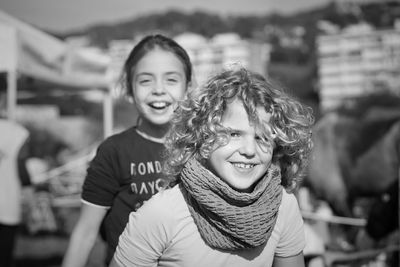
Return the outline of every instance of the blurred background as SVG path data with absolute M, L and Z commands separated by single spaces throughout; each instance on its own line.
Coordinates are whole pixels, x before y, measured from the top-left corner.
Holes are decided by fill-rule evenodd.
M 81 188 L 88 162 L 93 157 L 96 147 L 106 137 L 136 123 L 136 111 L 121 94 L 120 77 L 121 67 L 131 48 L 147 33 L 161 33 L 171 36 L 187 50 L 193 63 L 197 84 L 201 85 L 212 73 L 232 64 L 239 64 L 277 80 L 288 92 L 313 109 L 316 122 L 314 132 L 314 151 L 297 195 L 307 224 L 310 228 L 308 254 L 309 266 L 391 266 L 389 260 L 398 248 L 398 184 L 400 169 L 400 1 L 378 0 L 329 0 L 232 1 L 224 0 L 202 1 L 104 1 L 56 2 L 49 0 L 0 0 L 0 116 L 21 124 L 29 130 L 28 167 L 33 182 L 34 196 L 26 196 L 24 204 L 24 228 L 17 244 L 16 255 L 18 266 L 58 266 L 68 243 L 68 238 L 79 213 Z M 395 188 L 397 198 L 390 212 L 394 226 L 380 225 L 385 234 L 376 238 L 371 246 L 358 246 L 357 241 L 378 201 L 388 202 L 390 188 Z M 101 266 L 103 250 L 100 239 L 87 266 Z

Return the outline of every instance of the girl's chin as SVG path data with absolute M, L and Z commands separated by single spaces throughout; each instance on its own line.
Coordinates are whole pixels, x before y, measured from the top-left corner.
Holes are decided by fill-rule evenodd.
M 244 193 L 248 193 L 252 192 L 254 186 L 246 187 L 235 187 L 231 186 L 233 189 L 239 192 Z
M 165 126 L 169 126 L 170 122 L 171 116 L 155 116 L 153 117 L 149 117 L 144 119 L 145 122 L 146 120 L 146 123 L 151 125 L 154 126 L 158 126 L 160 127 Z

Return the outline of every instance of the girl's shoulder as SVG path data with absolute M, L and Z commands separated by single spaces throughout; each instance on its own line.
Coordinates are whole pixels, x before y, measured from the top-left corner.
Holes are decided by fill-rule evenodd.
M 131 128 L 124 130 L 121 132 L 116 133 L 104 139 L 100 144 L 98 148 L 99 151 L 112 151 L 117 149 L 118 150 L 122 147 L 132 147 L 132 141 L 133 143 L 135 139 L 137 139 L 136 135 L 135 127 L 131 127 Z
M 287 226 L 293 224 L 302 224 L 302 217 L 298 202 L 296 197 L 293 193 L 289 193 L 284 190 L 283 191 L 281 205 L 280 205 L 278 213 L 278 219 L 277 224 L 281 225 L 281 226 L 285 225 Z
M 152 208 L 156 208 L 158 207 L 164 209 L 169 209 L 168 213 L 169 212 L 171 212 L 171 209 L 175 210 L 183 207 L 187 205 L 186 204 L 184 198 L 180 189 L 179 185 L 175 185 L 174 187 L 160 190 L 157 194 L 153 195 L 151 199 L 146 202 L 147 205 L 151 205 Z
M 189 211 L 183 196 L 178 185 L 171 188 L 165 189 L 160 191 L 154 195 L 140 207 L 137 211 L 138 215 L 157 220 L 161 219 L 165 222 L 170 221 L 170 222 L 179 221 L 182 216 L 190 215 Z
M 285 189 L 283 189 L 282 198 L 280 209 L 290 209 L 298 207 L 298 204 L 296 196 L 292 193 L 288 193 Z

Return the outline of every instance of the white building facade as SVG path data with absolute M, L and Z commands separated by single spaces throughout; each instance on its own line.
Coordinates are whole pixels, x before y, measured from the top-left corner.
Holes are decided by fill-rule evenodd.
M 368 25 L 364 24 L 349 27 L 339 33 L 326 35 L 322 35 L 317 38 L 318 62 L 319 85 L 320 103 L 322 111 L 328 111 L 337 107 L 342 104 L 348 103 L 362 96 L 382 90 L 389 90 L 400 95 L 400 24 L 392 29 L 377 30 Z
M 267 66 L 269 62 L 271 48 L 269 44 L 260 42 L 241 39 L 240 36 L 234 33 L 229 33 L 219 34 L 210 39 L 207 39 L 200 35 L 191 33 L 185 33 L 176 37 L 175 40 L 187 51 L 192 62 L 196 80 L 198 85 L 203 84 L 210 76 L 223 69 L 228 68 L 233 65 L 238 65 L 259 73 L 263 75 L 267 75 Z

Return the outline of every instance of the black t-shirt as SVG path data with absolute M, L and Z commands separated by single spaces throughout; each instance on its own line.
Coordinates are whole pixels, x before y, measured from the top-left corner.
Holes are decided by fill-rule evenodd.
M 151 141 L 144 138 L 136 132 L 136 126 L 106 139 L 99 147 L 96 154 L 87 171 L 87 175 L 83 186 L 82 199 L 87 202 L 97 205 L 106 207 L 110 207 L 103 222 L 103 229 L 105 233 L 105 238 L 110 248 L 109 254 L 113 253 L 118 243 L 118 239 L 127 224 L 130 212 L 135 211 L 147 200 L 153 195 L 158 192 L 163 185 L 163 181 L 161 171 L 163 144 Z

